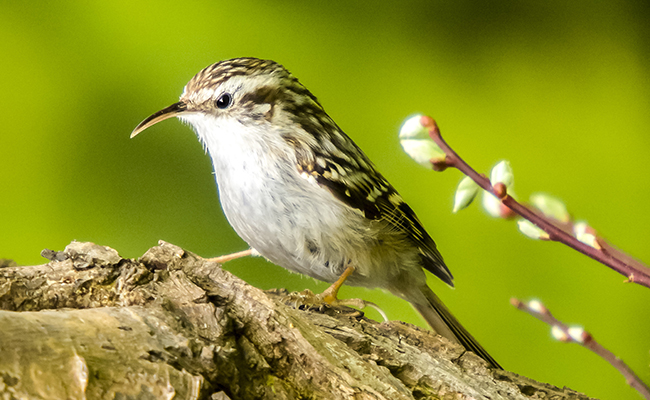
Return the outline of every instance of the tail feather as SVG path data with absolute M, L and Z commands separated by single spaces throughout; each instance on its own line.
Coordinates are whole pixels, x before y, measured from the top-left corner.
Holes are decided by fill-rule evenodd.
M 476 340 L 460 323 L 451 313 L 434 292 L 427 286 L 423 286 L 421 290 L 424 296 L 428 300 L 428 304 L 411 303 L 437 333 L 451 340 L 459 343 L 485 360 L 493 367 L 499 369 L 503 369 Z

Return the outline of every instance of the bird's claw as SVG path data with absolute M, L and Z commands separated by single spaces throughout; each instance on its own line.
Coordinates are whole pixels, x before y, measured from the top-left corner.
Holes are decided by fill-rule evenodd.
M 314 294 L 310 289 L 306 289 L 300 292 L 293 292 L 285 295 L 282 299 L 283 303 L 294 308 L 302 310 L 313 310 L 327 314 L 329 310 L 333 310 L 338 314 L 345 313 L 353 317 L 360 317 L 364 316 L 363 311 L 359 310 L 367 307 L 371 307 L 377 310 L 386 321 L 387 319 L 386 314 L 374 303 L 359 298 L 345 299 L 339 299 L 335 297 L 327 290 L 319 294 Z

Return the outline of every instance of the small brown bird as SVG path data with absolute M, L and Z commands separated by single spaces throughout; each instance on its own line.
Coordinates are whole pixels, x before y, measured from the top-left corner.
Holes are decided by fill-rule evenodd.
M 425 269 L 453 287 L 453 278 L 435 244 L 413 211 L 367 157 L 327 114 L 314 95 L 281 65 L 273 61 L 253 58 L 237 58 L 216 63 L 202 70 L 187 83 L 179 101 L 145 119 L 132 133 L 132 137 L 160 121 L 176 116 L 193 127 L 212 159 L 222 207 L 229 222 L 238 234 L 255 250 L 270 261 L 287 269 L 324 281 L 342 283 L 345 278 L 350 285 L 384 289 L 411 303 L 437 333 L 464 346 L 484 359 L 495 368 L 501 367 L 467 331 L 426 284 Z M 339 286 L 334 286 L 328 294 L 335 295 Z

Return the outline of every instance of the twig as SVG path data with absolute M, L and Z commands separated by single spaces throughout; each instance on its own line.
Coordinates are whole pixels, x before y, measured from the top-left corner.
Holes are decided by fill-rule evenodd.
M 650 400 L 650 388 L 619 358 L 596 341 L 590 333 L 579 327 L 570 327 L 554 317 L 546 307 L 540 301 L 533 301 L 525 303 L 518 299 L 512 297 L 511 304 L 520 310 L 524 311 L 551 326 L 553 335 L 557 340 L 569 343 L 575 343 L 579 344 L 595 353 L 608 362 L 622 374 L 630 386 L 636 390 L 646 399 Z
M 481 188 L 499 198 L 503 204 L 515 213 L 534 224 L 548 235 L 548 240 L 560 242 L 576 250 L 609 267 L 627 278 L 626 282 L 633 282 L 641 285 L 650 288 L 650 269 L 637 260 L 606 244 L 600 250 L 582 242 L 557 225 L 555 221 L 532 209 L 518 202 L 508 194 L 505 185 L 499 184 L 492 185 L 491 181 L 485 176 L 477 172 L 464 161 L 443 139 L 435 120 L 428 116 L 422 116 L 420 122 L 428 131 L 431 138 L 444 152 L 446 156 L 444 163 L 437 162 L 432 165 L 435 170 L 443 170 L 449 166 L 457 169 L 477 183 Z M 598 237 L 599 243 L 604 241 Z

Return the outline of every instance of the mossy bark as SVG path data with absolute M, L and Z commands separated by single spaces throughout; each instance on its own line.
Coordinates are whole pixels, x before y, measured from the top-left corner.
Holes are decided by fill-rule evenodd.
M 149 250 L 138 260 L 122 259 L 115 250 L 94 244 L 73 242 L 62 252 L 44 252 L 51 262 L 37 266 L 8 266 L 0 269 L 0 394 L 5 398 L 90 399 L 172 398 L 177 399 L 415 399 L 527 399 L 531 398 L 588 399 L 585 395 L 530 380 L 513 373 L 488 369 L 482 359 L 433 333 L 399 322 L 378 323 L 364 318 L 362 313 L 352 309 L 324 306 L 304 310 L 286 305 L 287 294 L 280 291 L 263 292 L 249 285 L 213 263 L 165 242 Z

